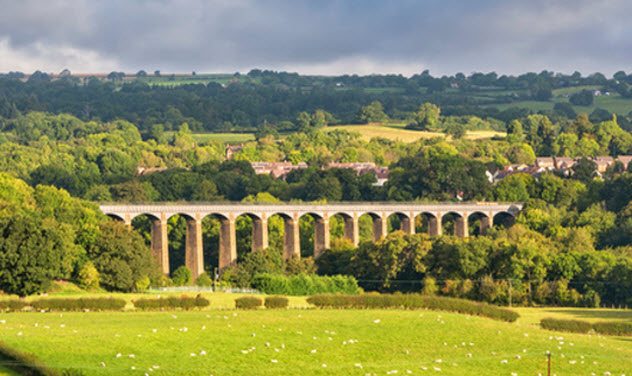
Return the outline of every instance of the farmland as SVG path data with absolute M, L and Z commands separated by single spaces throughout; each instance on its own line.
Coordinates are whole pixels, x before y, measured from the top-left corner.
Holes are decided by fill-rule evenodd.
M 534 374 L 546 372 L 545 351 L 553 352 L 554 372 L 561 375 L 587 373 L 620 375 L 632 371 L 628 361 L 632 351 L 628 339 L 550 332 L 537 328 L 540 317 L 565 317 L 632 320 L 632 310 L 549 309 L 521 308 L 517 310 L 525 317 L 512 324 L 482 318 L 434 311 L 378 310 L 310 310 L 303 298 L 293 298 L 289 310 L 238 311 L 231 308 L 236 294 L 205 294 L 211 301 L 211 307 L 202 311 L 87 313 L 0 313 L 0 330 L 4 342 L 12 347 L 34 354 L 48 366 L 61 369 L 73 368 L 87 374 L 133 374 L 180 375 L 191 374 L 238 375 L 254 372 L 263 375 L 291 374 L 300 368 L 303 374 L 396 374 L 423 374 L 440 372 L 445 375 L 480 374 Z M 139 296 L 116 294 L 129 300 Z

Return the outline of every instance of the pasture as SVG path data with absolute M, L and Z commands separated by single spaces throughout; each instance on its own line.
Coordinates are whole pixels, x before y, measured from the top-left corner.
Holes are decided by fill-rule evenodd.
M 303 297 L 291 298 L 291 309 L 245 311 L 233 310 L 235 294 L 210 293 L 204 295 L 211 300 L 211 307 L 200 311 L 51 313 L 0 313 L 0 337 L 8 346 L 34 354 L 49 367 L 80 370 L 85 374 L 216 375 L 284 375 L 300 373 L 307 375 L 384 375 L 388 374 L 501 375 L 527 375 L 546 374 L 546 351 L 552 351 L 554 373 L 559 375 L 592 374 L 631 374 L 631 339 L 551 332 L 538 328 L 539 317 L 565 317 L 632 320 L 632 310 L 551 309 L 517 308 L 523 317 L 513 324 L 483 318 L 436 311 L 376 310 L 321 310 L 309 308 Z M 141 295 L 113 295 L 131 300 Z
M 382 123 L 372 123 L 364 125 L 346 125 L 330 126 L 324 129 L 328 132 L 336 130 L 345 130 L 351 132 L 356 132 L 360 134 L 362 139 L 367 141 L 376 137 L 389 139 L 395 141 L 400 141 L 408 143 L 414 142 L 418 140 L 439 137 L 446 137 L 445 133 L 405 129 L 404 124 L 392 123 L 380 124 Z M 465 139 L 478 139 L 491 138 L 495 136 L 504 136 L 505 133 L 493 131 L 482 130 L 478 131 L 467 131 Z

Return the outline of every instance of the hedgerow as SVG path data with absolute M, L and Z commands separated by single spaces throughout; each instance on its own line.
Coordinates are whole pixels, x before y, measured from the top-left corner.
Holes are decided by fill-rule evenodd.
M 80 298 L 76 299 L 64 298 L 48 298 L 44 299 L 39 299 L 31 302 L 28 304 L 37 310 L 58 311 L 113 311 L 122 310 L 126 304 L 126 300 L 115 298 Z
M 153 310 L 176 309 L 190 310 L 190 309 L 206 307 L 210 304 L 209 300 L 198 294 L 195 298 L 187 296 L 181 296 L 179 297 L 173 296 L 154 298 L 144 298 L 133 301 L 135 307 L 142 310 Z
M 592 326 L 589 322 L 578 320 L 552 319 L 554 318 L 545 318 L 541 320 L 540 325 L 542 328 L 550 330 L 570 332 L 579 333 L 587 333 L 592 330 Z
M 263 303 L 261 298 L 256 297 L 252 296 L 246 296 L 235 299 L 235 304 L 236 308 L 241 309 L 256 309 L 262 306 Z
M 308 303 L 312 304 L 320 308 L 380 309 L 398 308 L 405 309 L 428 309 L 455 312 L 486 317 L 502 321 L 513 322 L 519 318 L 519 314 L 511 310 L 483 303 L 460 299 L 431 296 L 427 296 L 415 294 L 378 294 L 344 295 L 324 294 L 312 296 L 307 299 Z
M 565 320 L 546 318 L 541 320 L 540 324 L 542 328 L 550 330 L 563 331 L 581 333 L 587 333 L 591 331 L 604 335 L 627 336 L 632 336 L 632 323 L 614 321 L 591 323 L 586 321 L 576 320 Z
M 322 276 L 302 274 L 287 276 L 279 274 L 263 273 L 257 275 L 253 278 L 252 287 L 265 294 L 279 294 L 296 296 L 329 293 L 357 294 L 359 291 L 357 281 L 354 277 L 350 276 L 337 275 L 333 276 Z
M 289 302 L 288 298 L 280 296 L 269 296 L 265 298 L 265 302 L 264 303 L 265 307 L 270 309 L 287 308 L 289 304 Z
M 11 299 L 7 300 L 0 300 L 0 311 L 10 312 L 23 310 L 22 309 L 27 306 L 28 306 L 28 303 L 24 301 L 15 299 Z

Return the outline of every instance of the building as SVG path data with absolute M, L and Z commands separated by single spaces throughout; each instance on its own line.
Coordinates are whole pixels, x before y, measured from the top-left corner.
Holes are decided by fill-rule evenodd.
M 234 156 L 236 153 L 240 152 L 243 148 L 243 144 L 230 145 L 230 144 L 226 146 L 225 152 L 225 156 L 226 160 L 231 160 Z
M 251 166 L 252 166 L 256 174 L 265 175 L 271 175 L 274 179 L 284 178 L 292 171 L 299 169 L 303 169 L 309 167 L 305 162 L 301 162 L 295 165 L 290 162 L 285 161 L 283 162 L 251 162 Z

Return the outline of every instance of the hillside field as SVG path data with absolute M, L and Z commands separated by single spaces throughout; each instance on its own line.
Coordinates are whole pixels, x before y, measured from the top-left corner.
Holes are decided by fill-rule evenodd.
M 619 375 L 632 373 L 632 346 L 629 338 L 606 337 L 552 332 L 539 329 L 537 323 L 541 317 L 603 318 L 632 321 L 632 310 L 547 309 L 517 308 L 523 317 L 515 323 L 505 323 L 483 318 L 436 311 L 376 310 L 320 310 L 308 308 L 304 298 L 292 298 L 292 309 L 278 310 L 239 311 L 232 309 L 235 294 L 205 294 L 213 303 L 208 310 L 185 312 L 43 313 L 0 313 L 0 336 L 5 343 L 17 349 L 32 353 L 49 366 L 62 369 L 72 368 L 90 375 L 122 374 L 181 375 L 291 375 L 299 369 L 303 375 L 428 374 L 455 375 L 529 375 L 546 374 L 546 351 L 552 351 L 554 373 L 558 375 L 605 374 Z M 139 295 L 114 295 L 131 300 Z
M 420 139 L 424 139 L 438 137 L 446 137 L 445 133 L 437 132 L 421 131 L 405 129 L 404 124 L 390 123 L 386 124 L 372 123 L 365 125 L 346 125 L 330 126 L 324 129 L 327 131 L 343 130 L 360 133 L 362 139 L 367 140 L 377 137 L 393 140 L 397 140 L 409 143 L 414 142 Z M 470 139 L 478 139 L 491 138 L 495 136 L 504 136 L 506 133 L 484 130 L 478 131 L 468 131 L 465 138 Z

